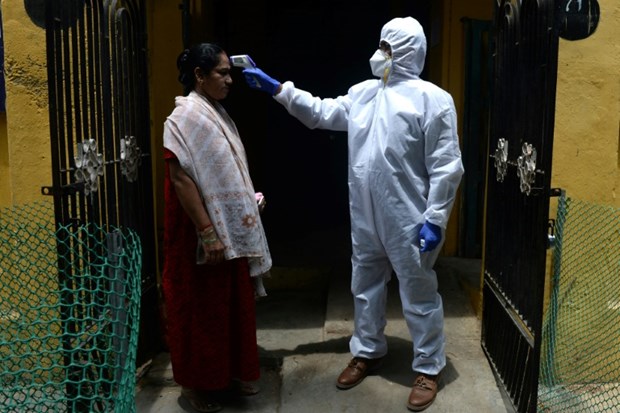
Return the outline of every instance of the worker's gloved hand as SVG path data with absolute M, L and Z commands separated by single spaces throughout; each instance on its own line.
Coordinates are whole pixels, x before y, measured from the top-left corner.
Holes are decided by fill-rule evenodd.
M 426 221 L 420 230 L 419 234 L 419 238 L 420 252 L 429 252 L 434 250 L 439 244 L 441 242 L 442 236 L 441 228 L 438 226 L 427 221 Z
M 276 94 L 280 86 L 280 82 L 272 78 L 265 73 L 259 68 L 248 68 L 243 70 L 246 81 L 250 87 L 256 89 L 264 91 L 268 93 L 272 96 Z

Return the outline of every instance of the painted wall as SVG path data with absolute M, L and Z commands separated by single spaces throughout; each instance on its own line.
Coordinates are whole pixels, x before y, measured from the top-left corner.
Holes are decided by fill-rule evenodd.
M 438 27 L 435 35 L 431 34 L 429 43 L 430 49 L 429 59 L 432 59 L 433 65 L 441 68 L 441 73 L 431 73 L 431 80 L 447 90 L 453 97 L 457 112 L 458 130 L 463 148 L 463 127 L 465 76 L 465 47 L 463 18 L 482 20 L 493 20 L 493 4 L 486 0 L 471 0 L 467 2 L 455 0 L 445 0 L 440 4 L 435 4 L 433 14 L 433 26 Z M 452 212 L 443 251 L 444 255 L 455 255 L 458 247 L 458 218 L 460 203 L 458 199 Z M 482 272 L 479 285 L 462 285 L 468 292 L 472 306 L 479 317 L 481 314 L 481 298 Z M 439 36 L 435 40 L 434 36 Z
M 491 20 L 493 16 L 493 6 L 486 0 L 473 0 L 466 2 L 454 0 L 445 0 L 441 3 L 433 3 L 432 27 L 427 36 L 429 47 L 428 59 L 431 66 L 439 69 L 429 73 L 429 80 L 446 90 L 452 95 L 456 106 L 458 122 L 458 132 L 463 146 L 463 139 L 464 89 L 465 85 L 464 74 L 465 57 L 464 52 L 465 47 L 463 18 L 482 20 Z M 442 253 L 449 256 L 456 255 L 458 248 L 459 232 L 458 234 L 460 201 L 458 198 L 452 212 Z
M 2 0 L 3 31 L 5 48 L 5 69 L 7 96 L 7 113 L 0 113 L 0 207 L 41 199 L 40 186 L 51 185 L 51 156 L 48 105 L 45 30 L 33 24 L 24 7 L 24 2 Z M 161 188 L 163 165 L 159 155 L 163 122 L 174 106 L 174 97 L 182 92 L 180 85 L 177 81 L 176 58 L 182 49 L 181 16 L 177 2 L 165 2 L 150 0 L 148 11 L 150 73 L 151 77 L 150 90 L 155 189 Z M 161 207 L 156 212 L 161 213 Z
M 182 94 L 183 90 L 177 79 L 178 73 L 176 66 L 176 58 L 183 49 L 181 22 L 181 13 L 178 7 L 178 2 L 166 2 L 151 0 L 146 10 L 150 11 L 147 16 L 148 36 L 148 52 L 150 76 L 151 124 L 151 142 L 153 165 L 153 176 L 155 203 L 155 213 L 157 225 L 158 241 L 162 241 L 163 233 L 163 178 L 164 174 L 163 149 L 163 124 L 166 118 L 173 110 L 175 96 Z
M 620 206 L 620 41 L 620 2 L 616 0 L 599 0 L 601 17 L 596 32 L 589 38 L 577 41 L 560 40 L 552 179 L 552 185 L 564 189 L 569 197 L 603 205 Z M 561 300 L 555 311 L 559 314 L 555 338 L 555 370 L 559 377 L 567 377 L 575 381 L 588 381 L 587 372 L 596 371 L 610 381 L 618 380 L 618 372 L 610 366 L 618 365 L 619 360 L 617 335 L 610 334 L 610 327 L 617 325 L 618 312 L 609 303 L 616 299 L 613 288 L 606 288 L 600 280 L 611 280 L 614 276 L 613 256 L 602 254 L 598 244 L 591 252 L 583 248 L 562 251 L 562 285 L 568 285 L 571 279 L 570 290 L 560 292 L 570 298 L 570 308 Z M 576 366 L 573 360 L 591 352 L 593 341 L 597 343 L 595 358 L 589 357 L 585 370 L 582 364 Z M 578 224 L 573 222 L 571 228 L 575 229 L 582 225 L 587 226 L 587 231 L 597 231 L 597 227 L 583 221 L 584 215 Z M 588 269 L 575 264 L 581 255 L 580 265 L 597 262 Z M 594 320 L 589 326 L 578 325 L 579 320 Z M 618 251 L 618 243 L 606 247 L 608 251 Z M 608 229 L 617 224 L 609 222 L 603 226 Z M 555 201 L 550 210 L 555 214 Z
M 0 208 L 10 205 L 11 196 L 11 192 L 9 176 L 10 176 L 9 164 L 8 141 L 6 118 L 6 113 L 2 112 L 0 115 Z
M 5 51 L 6 105 L 6 123 L 0 122 L 0 171 L 2 182 L 0 186 L 0 206 L 25 203 L 41 199 L 40 187 L 51 184 L 51 160 L 49 138 L 50 134 L 49 127 L 45 37 L 45 30 L 33 24 L 25 10 L 23 2 L 10 1 L 2 1 L 3 30 Z
M 592 36 L 584 40 L 572 41 L 561 40 L 559 47 L 558 77 L 554 144 L 552 185 L 566 189 L 569 196 L 597 203 L 620 207 L 620 41 L 620 2 L 616 0 L 599 0 L 601 15 L 597 30 Z

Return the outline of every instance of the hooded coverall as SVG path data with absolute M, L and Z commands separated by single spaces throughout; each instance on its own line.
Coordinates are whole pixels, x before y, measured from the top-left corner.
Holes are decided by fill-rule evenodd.
M 412 17 L 393 19 L 382 28 L 380 40 L 387 42 L 392 49 L 392 65 L 386 80 L 378 79 L 367 80 L 351 87 L 346 95 L 331 99 L 321 99 L 295 87 L 292 82 L 285 82 L 280 93 L 273 97 L 307 127 L 348 132 L 349 170 L 348 175 L 352 245 L 352 275 L 351 290 L 354 297 L 354 331 L 349 345 L 353 356 L 375 359 L 388 353 L 384 332 L 387 285 L 393 271 L 398 278 L 403 312 L 413 343 L 413 371 L 437 375 L 445 365 L 443 321 L 443 307 L 433 266 L 442 244 L 431 252 L 419 253 L 418 232 L 426 221 L 445 229 L 463 171 L 457 133 L 455 106 L 450 95 L 435 85 L 420 79 L 426 52 L 426 39 L 421 25 Z

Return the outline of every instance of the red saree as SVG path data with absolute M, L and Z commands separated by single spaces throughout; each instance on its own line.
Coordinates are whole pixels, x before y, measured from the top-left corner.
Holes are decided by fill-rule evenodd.
M 164 186 L 165 208 L 163 288 L 166 310 L 168 343 L 175 381 L 182 386 L 202 390 L 217 390 L 229 387 L 232 380 L 251 381 L 257 380 L 260 374 L 256 336 L 254 285 L 250 277 L 247 259 L 241 258 L 228 261 L 216 266 L 196 264 L 196 235 L 194 225 L 181 206 L 169 177 L 167 162 Z M 175 158 L 171 151 L 165 150 L 165 159 Z

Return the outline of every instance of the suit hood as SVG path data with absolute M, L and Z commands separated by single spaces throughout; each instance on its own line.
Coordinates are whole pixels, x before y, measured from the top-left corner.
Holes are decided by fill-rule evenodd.
M 424 67 L 427 43 L 423 28 L 417 20 L 411 17 L 394 18 L 382 27 L 380 41 L 385 41 L 391 46 L 392 52 L 392 67 L 390 77 L 392 79 L 411 79 L 418 78 Z

